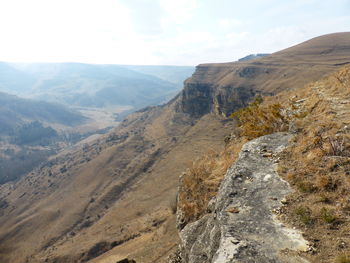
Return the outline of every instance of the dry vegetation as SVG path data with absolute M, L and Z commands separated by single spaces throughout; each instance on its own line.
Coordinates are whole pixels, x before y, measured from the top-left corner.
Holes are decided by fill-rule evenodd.
M 280 103 L 273 103 L 262 104 L 263 100 L 262 97 L 257 97 L 249 106 L 231 114 L 231 117 L 237 119 L 238 126 L 239 128 L 238 132 L 241 137 L 245 137 L 249 140 L 265 135 L 280 131 L 284 131 L 288 130 L 289 124 L 289 117 L 285 113 L 286 111 Z
M 297 133 L 291 145 L 285 152 L 279 168 L 281 173 L 294 187 L 296 191 L 289 198 L 289 202 L 285 209 L 284 219 L 303 230 L 307 239 L 313 246 L 313 253 L 306 256 L 313 262 L 349 262 L 350 249 L 349 225 L 350 207 L 350 135 L 349 131 L 350 117 L 349 97 L 350 93 L 350 67 L 347 67 L 322 81 L 311 84 L 299 96 L 305 98 L 304 107 L 308 113 L 306 117 L 296 121 Z
M 283 107 L 281 103 L 274 103 L 269 98 L 263 103 L 262 97 L 258 97 L 246 107 L 232 114 L 231 117 L 236 119 L 237 126 L 232 134 L 225 138 L 226 148 L 221 152 L 211 152 L 191 163 L 190 168 L 182 175 L 180 180 L 179 203 L 179 207 L 182 213 L 182 217 L 183 225 L 196 220 L 202 216 L 206 212 L 210 199 L 216 196 L 219 186 L 225 175 L 227 170 L 235 161 L 244 143 L 252 139 L 268 134 L 288 130 L 290 120 L 302 114 L 297 110 L 291 111 L 291 106 L 287 107 Z
M 216 196 L 219 186 L 227 170 L 232 164 L 237 157 L 240 149 L 246 140 L 244 138 L 239 140 L 235 140 L 235 143 L 228 143 L 223 151 L 218 153 L 218 152 L 213 151 L 192 162 L 190 166 L 187 170 L 180 178 L 180 189 L 178 199 L 179 199 L 178 206 L 182 212 L 183 222 L 185 224 L 196 220 L 206 212 L 210 199 Z
M 237 127 L 234 132 L 226 142 L 226 149 L 220 153 L 213 152 L 193 162 L 190 168 L 182 175 L 179 196 L 179 207 L 183 213 L 185 224 L 197 219 L 205 213 L 210 199 L 215 197 L 219 186 L 227 170 L 237 158 L 239 150 L 245 142 L 260 136 L 276 132 L 289 130 L 296 133 L 289 147 L 283 154 L 279 167 L 280 174 L 289 182 L 296 191 L 288 197 L 288 203 L 283 209 L 281 219 L 304 231 L 306 239 L 310 241 L 312 248 L 305 256 L 309 258 L 311 262 L 350 262 L 350 224 L 349 220 L 350 210 L 350 67 L 348 66 L 321 81 L 313 83 L 301 90 L 285 92 L 277 96 L 266 98 L 263 102 L 259 97 L 247 107 L 231 115 L 237 120 Z

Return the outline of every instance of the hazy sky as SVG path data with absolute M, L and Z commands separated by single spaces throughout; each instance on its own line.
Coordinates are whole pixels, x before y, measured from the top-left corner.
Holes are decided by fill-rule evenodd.
M 0 61 L 27 62 L 61 62 L 68 61 L 93 63 L 193 65 L 201 63 L 232 61 L 251 53 L 273 52 L 319 35 L 333 32 L 350 31 L 350 0 L 146 0 L 0 0 Z

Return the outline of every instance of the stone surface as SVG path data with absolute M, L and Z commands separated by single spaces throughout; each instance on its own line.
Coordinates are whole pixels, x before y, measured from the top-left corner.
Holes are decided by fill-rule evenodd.
M 292 135 L 285 133 L 277 133 L 261 137 L 245 144 L 235 164 L 228 171 L 220 187 L 216 200 L 214 210 L 197 221 L 193 223 L 186 225 L 180 234 L 182 242 L 181 249 L 182 260 L 186 263 L 200 263 L 257 262 L 261 263 L 282 262 L 309 262 L 290 251 L 307 250 L 308 245 L 298 230 L 288 228 L 278 221 L 275 214 L 279 210 L 286 195 L 292 191 L 287 182 L 281 179 L 277 173 L 275 161 L 279 154 L 287 144 Z

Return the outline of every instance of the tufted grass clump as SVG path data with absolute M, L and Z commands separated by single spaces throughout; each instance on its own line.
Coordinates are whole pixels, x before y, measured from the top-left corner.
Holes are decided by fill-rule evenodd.
M 308 225 L 312 223 L 311 211 L 310 210 L 308 207 L 300 206 L 295 209 L 295 213 L 298 217 L 301 222 L 306 225 Z
M 325 222 L 329 224 L 333 223 L 337 220 L 337 216 L 335 214 L 334 210 L 326 209 L 328 208 L 323 207 L 320 212 L 320 218 Z

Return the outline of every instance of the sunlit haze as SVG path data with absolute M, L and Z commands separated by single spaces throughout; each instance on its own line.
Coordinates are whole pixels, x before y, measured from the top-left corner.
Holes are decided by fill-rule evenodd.
M 253 0 L 242 1 L 226 0 L 80 0 L 0 0 L 0 61 L 21 62 L 74 62 L 124 64 L 195 65 L 199 63 L 233 61 L 250 53 L 267 53 L 276 51 L 316 36 L 333 32 L 350 31 L 350 0 L 344 0 L 285 0 L 267 0 L 263 1 Z

